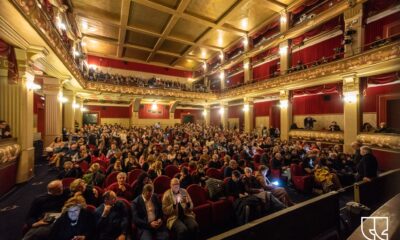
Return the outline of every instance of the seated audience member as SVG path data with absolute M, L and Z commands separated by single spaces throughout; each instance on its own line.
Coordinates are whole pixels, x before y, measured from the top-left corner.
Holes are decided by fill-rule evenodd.
M 292 123 L 290 129 L 298 129 L 298 127 L 296 123 Z
M 189 173 L 189 169 L 187 167 L 183 167 L 180 173 L 180 179 L 179 177 L 180 183 L 180 187 L 185 189 L 193 183 L 193 180 L 191 174 Z
M 329 127 L 329 131 L 340 131 L 340 128 L 336 121 L 332 121 L 330 126 Z
M 135 199 L 132 203 L 132 215 L 133 223 L 137 226 L 138 230 L 138 234 L 139 240 L 150 240 L 154 239 L 161 240 L 166 240 L 170 237 L 163 221 L 163 215 L 161 203 L 159 201 L 157 196 L 152 193 L 154 193 L 154 189 L 152 184 L 147 184 L 142 187 L 143 190 L 141 194 L 135 198 Z
M 83 179 L 75 179 L 70 185 L 70 190 L 72 195 L 78 193 L 79 191 L 84 198 L 86 203 L 91 205 L 98 206 L 100 202 L 101 199 L 99 198 L 98 191 L 94 188 L 86 183 Z
M 96 233 L 96 239 L 101 240 L 122 240 L 127 239 L 128 231 L 129 227 L 129 222 L 128 215 L 130 214 L 126 208 L 123 202 L 117 200 L 117 195 L 112 191 L 106 191 L 103 196 L 104 203 L 97 208 L 95 213 L 97 230 Z
M 238 168 L 238 164 L 236 160 L 230 160 L 229 165 L 228 167 L 225 167 L 224 172 L 224 178 L 229 177 L 233 176 L 232 175 L 232 173 L 234 170 L 238 170 L 241 171 Z
M 217 154 L 213 154 L 211 160 L 209 161 L 207 166 L 209 167 L 207 168 L 213 168 L 220 169 L 222 166 L 221 162 L 219 160 L 219 155 Z
M 133 199 L 135 199 L 142 194 L 143 188 L 146 184 L 151 184 L 152 182 L 149 176 L 146 172 L 142 172 L 138 177 L 136 181 L 137 181 L 135 188 L 133 190 Z
M 128 152 L 127 157 L 124 162 L 124 164 L 123 168 L 125 172 L 129 172 L 137 168 L 140 168 L 139 162 L 138 162 L 137 158 L 132 155 L 131 152 Z
M 157 177 L 163 175 L 164 175 L 164 171 L 162 161 L 155 161 L 150 167 L 148 171 L 149 177 L 153 180 Z
M 54 222 L 50 235 L 49 239 L 66 240 L 86 240 L 95 239 L 95 232 L 96 228 L 95 223 L 96 223 L 95 219 L 94 214 L 86 210 L 86 203 L 84 198 L 79 194 L 69 199 L 64 205 L 61 216 Z
M 352 157 L 353 162 L 356 167 L 359 163 L 362 157 L 360 152 L 361 144 L 358 142 L 353 142 L 351 145 L 351 146 L 354 150 L 355 151 Z
M 341 188 L 342 186 L 337 175 L 336 174 L 331 172 L 329 168 L 327 166 L 327 160 L 324 158 L 320 158 L 318 162 L 315 166 L 314 173 L 314 178 L 315 182 L 321 185 L 324 192 L 328 192 L 333 190 L 337 190 Z
M 379 127 L 380 128 L 375 131 L 377 133 L 392 133 L 394 132 L 393 129 L 391 129 L 387 127 L 387 123 L 385 122 L 381 122 Z
M 372 181 L 370 180 L 376 177 L 377 177 L 378 167 L 378 163 L 375 157 L 372 153 L 372 149 L 366 146 L 362 146 L 360 149 L 361 159 L 357 167 L 357 171 L 356 180 L 359 181 Z
M 374 127 L 369 123 L 367 122 L 363 124 L 362 129 L 361 131 L 364 132 L 373 132 L 375 131 Z
M 58 178 L 58 179 L 69 178 L 78 178 L 82 177 L 82 171 L 79 165 L 77 164 L 75 164 L 70 161 L 65 161 L 63 170 L 59 173 Z
M 167 219 L 167 228 L 176 233 L 178 240 L 198 239 L 199 233 L 199 228 L 198 224 L 195 219 L 195 215 L 193 211 L 193 203 L 190 196 L 185 189 L 180 188 L 180 183 L 177 178 L 173 178 L 170 184 L 171 188 L 164 193 L 162 201 L 162 208 L 163 212 Z
M 272 160 L 272 169 L 276 170 L 280 170 L 282 176 L 283 176 L 287 177 L 289 182 L 290 182 L 291 179 L 290 168 L 288 165 L 284 165 L 284 160 L 281 153 L 279 152 L 278 152 L 274 154 L 274 158 Z
M 260 165 L 259 167 L 259 171 L 255 172 L 255 176 L 258 181 L 263 189 L 271 192 L 273 196 L 274 196 L 281 202 L 286 206 L 290 206 L 294 205 L 285 189 L 281 187 L 276 186 L 272 184 L 271 183 L 267 177 L 268 173 L 268 167 L 264 165 Z
M 236 221 L 239 226 L 244 224 L 250 221 L 251 216 L 256 216 L 260 206 L 262 202 L 258 197 L 249 195 L 245 190 L 245 185 L 241 178 L 241 174 L 238 170 L 234 170 L 225 187 L 225 191 L 227 196 L 231 196 L 234 198 L 233 207 L 235 213 Z
M 102 187 L 105 179 L 105 174 L 101 172 L 100 165 L 99 163 L 93 163 L 90 167 L 87 172 L 82 178 L 88 185 L 97 186 Z
M 27 216 L 26 223 L 27 227 L 31 229 L 26 233 L 23 239 L 25 240 L 36 239 L 47 239 L 54 219 L 48 219 L 49 213 L 60 213 L 64 204 L 68 200 L 69 194 L 69 190 L 64 190 L 62 182 L 59 180 L 55 180 L 50 182 L 47 186 L 47 193 L 43 195 L 36 197 L 33 201 Z
M 248 167 L 247 166 L 244 170 L 244 176 L 242 180 L 244 184 L 246 193 L 253 195 L 260 199 L 264 204 L 265 210 L 268 211 L 273 210 L 271 211 L 278 210 L 285 208 L 285 205 L 272 195 L 264 189 L 262 187 L 260 183 L 253 174 L 252 169 Z
M 124 198 L 128 200 L 132 200 L 133 198 L 133 194 L 130 188 L 129 183 L 128 185 L 126 181 L 127 179 L 127 174 L 123 172 L 120 172 L 117 176 L 117 184 L 116 184 L 111 187 L 108 189 L 114 191 L 117 195 L 119 197 Z
M 11 132 L 10 126 L 8 125 L 6 121 L 2 120 L 0 122 L 0 139 L 5 138 L 10 138 L 12 137 Z
M 107 174 L 107 176 L 113 172 L 122 172 L 123 168 L 122 170 L 122 165 L 120 160 L 116 160 L 114 164 L 110 166 L 107 170 L 106 176 Z

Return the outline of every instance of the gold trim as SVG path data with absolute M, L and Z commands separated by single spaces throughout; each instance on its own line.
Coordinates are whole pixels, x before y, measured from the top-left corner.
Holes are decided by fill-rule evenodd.
M 304 140 L 315 141 L 327 142 L 336 143 L 343 143 L 344 139 L 344 136 L 343 132 L 336 132 L 322 131 L 302 130 L 290 130 L 289 133 L 289 137 L 292 139 Z
M 364 133 L 357 135 L 357 141 L 361 142 L 363 145 L 367 145 L 373 147 L 385 148 L 389 149 L 400 150 L 400 136 L 398 135 L 389 134 L 369 133 Z

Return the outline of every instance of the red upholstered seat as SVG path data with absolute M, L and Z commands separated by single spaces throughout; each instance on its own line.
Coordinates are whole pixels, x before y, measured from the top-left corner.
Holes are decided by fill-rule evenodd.
M 294 187 L 298 190 L 302 192 L 308 193 L 312 191 L 313 184 L 313 180 L 312 176 L 308 175 L 305 174 L 301 164 L 297 165 L 298 164 L 291 164 L 290 168 L 291 172 L 291 177 Z
M 213 168 L 209 168 L 208 170 L 207 168 L 206 174 L 208 177 L 213 178 L 219 179 L 222 180 L 223 178 L 223 174 L 219 169 Z
M 171 178 L 174 178 L 175 175 L 180 172 L 179 168 L 177 166 L 173 165 L 168 165 L 167 167 L 166 165 L 165 171 L 165 175 Z
M 107 187 L 112 184 L 116 182 L 117 182 L 117 175 L 121 172 L 116 171 L 118 172 L 113 172 L 109 174 L 106 178 L 104 185 L 106 187 Z
M 141 173 L 143 173 L 145 172 L 141 169 L 135 169 L 131 171 L 128 174 L 128 183 L 131 184 L 134 182 Z
M 167 176 L 163 175 L 159 176 L 154 179 L 154 192 L 159 195 L 162 196 L 164 192 L 170 188 L 170 184 L 171 178 Z
M 70 187 L 70 184 L 77 178 L 65 178 L 61 180 L 64 188 L 65 189 Z
M 204 188 L 198 185 L 194 184 L 191 184 L 187 189 L 188 192 L 192 200 L 194 205 L 193 210 L 196 216 L 196 221 L 198 222 L 200 229 L 201 233 L 206 233 L 212 230 L 213 229 L 212 222 L 212 205 L 210 201 L 208 201 L 208 195 Z
M 89 164 L 85 161 L 81 161 L 79 164 L 80 167 L 83 173 L 86 173 L 89 168 Z
M 92 213 L 95 213 L 96 209 L 96 207 L 92 205 L 87 205 L 86 210 L 87 210 Z

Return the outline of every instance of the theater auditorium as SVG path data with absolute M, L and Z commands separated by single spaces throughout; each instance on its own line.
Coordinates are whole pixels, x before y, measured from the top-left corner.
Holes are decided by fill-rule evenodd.
M 269 240 L 339 240 L 400 239 L 400 0 L 0 0 L 0 240 Z

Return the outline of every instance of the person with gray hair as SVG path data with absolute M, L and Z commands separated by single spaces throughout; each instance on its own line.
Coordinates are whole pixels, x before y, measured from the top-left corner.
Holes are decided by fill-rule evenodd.
M 357 166 L 357 171 L 356 180 L 359 181 L 371 181 L 371 179 L 377 177 L 378 167 L 378 163 L 375 157 L 372 153 L 372 149 L 370 147 L 366 146 L 362 146 L 360 149 L 360 153 L 362 157 L 359 164 Z

